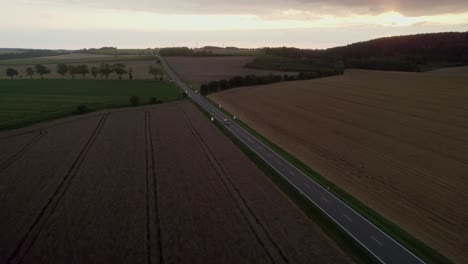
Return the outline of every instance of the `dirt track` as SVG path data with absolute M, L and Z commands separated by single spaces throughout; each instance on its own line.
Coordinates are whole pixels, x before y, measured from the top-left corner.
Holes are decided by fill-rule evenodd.
M 425 73 L 403 73 L 350 70 L 343 76 L 238 89 L 211 95 L 213 99 L 262 134 L 363 202 L 452 259 L 458 261 L 465 259 L 468 233 L 468 214 L 466 201 L 468 197 L 468 106 L 468 78 L 459 76 Z
M 113 111 L 72 118 L 0 134 L 0 147 L 4 150 L 0 159 L 0 207 L 2 211 L 0 222 L 0 263 L 227 263 L 309 263 L 311 259 L 336 263 L 347 262 L 343 254 L 277 190 L 233 144 L 229 141 L 190 103 L 181 103 Z

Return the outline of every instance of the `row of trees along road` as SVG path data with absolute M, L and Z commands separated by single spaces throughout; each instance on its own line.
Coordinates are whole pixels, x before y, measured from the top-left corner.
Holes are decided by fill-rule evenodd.
M 106 63 L 101 63 L 99 67 L 93 67 L 89 68 L 86 64 L 78 65 L 68 65 L 63 63 L 57 65 L 56 71 L 63 79 L 68 73 L 74 80 L 76 75 L 81 75 L 84 80 L 87 74 L 91 74 L 95 78 L 102 76 L 108 79 L 109 75 L 113 73 L 117 74 L 120 80 L 123 74 L 128 74 L 128 79 L 131 80 L 133 79 L 133 70 L 130 66 L 127 71 L 126 65 L 119 63 L 111 65 Z M 50 72 L 52 71 L 43 65 L 39 64 L 34 67 L 29 67 L 25 69 L 25 74 L 32 79 L 34 74 L 39 74 L 42 80 L 44 75 L 52 73 Z M 151 65 L 149 67 L 148 73 L 154 76 L 155 79 L 163 80 L 164 74 L 163 70 L 159 67 Z M 11 68 L 6 68 L 6 75 L 12 79 L 20 74 L 16 69 Z

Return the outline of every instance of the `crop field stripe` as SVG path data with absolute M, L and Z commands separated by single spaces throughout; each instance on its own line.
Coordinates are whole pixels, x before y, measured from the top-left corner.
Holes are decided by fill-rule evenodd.
M 157 255 L 158 263 L 162 264 L 164 261 L 163 255 L 162 240 L 158 202 L 157 179 L 156 180 L 155 162 L 154 149 L 151 125 L 151 114 L 149 111 L 145 111 L 145 134 L 146 154 L 147 192 L 147 217 L 148 231 L 147 238 L 149 243 L 148 246 L 148 253 L 149 255 L 148 262 L 152 263 L 153 255 L 152 257 L 153 244 L 151 239 L 152 235 L 151 228 L 153 222 L 156 228 L 156 235 Z M 155 219 L 152 221 L 151 217 L 150 202 L 154 202 L 154 207 Z M 151 200 L 150 193 L 150 179 L 152 179 L 153 193 L 153 200 Z
M 62 198 L 73 180 L 87 154 L 99 135 L 107 119 L 110 114 L 106 114 L 100 119 L 95 129 L 83 148 L 80 152 L 67 173 L 57 188 L 53 195 L 52 195 L 35 220 L 18 244 L 10 257 L 8 258 L 7 263 L 21 263 L 35 242 L 40 233 Z M 28 243 L 27 240 L 31 240 Z M 24 253 L 21 256 L 20 253 Z
M 21 149 L 17 152 L 11 157 L 0 165 L 0 175 L 5 170 L 18 159 L 26 152 L 36 143 L 44 136 L 48 133 L 47 131 L 43 130 L 38 134 L 27 144 Z
M 149 170 L 148 165 L 149 167 L 148 140 L 148 118 L 149 112 L 145 111 L 145 163 L 145 170 L 146 190 L 146 226 L 147 230 L 146 234 L 147 250 L 147 263 L 152 263 L 151 244 L 151 233 L 150 235 L 151 230 L 150 225 L 149 194 Z
M 233 188 L 237 195 L 241 200 L 248 212 L 255 221 L 278 252 L 281 258 L 287 263 L 289 263 L 288 259 L 284 254 L 279 246 L 273 239 L 253 211 L 249 206 L 247 202 L 238 189 L 227 175 L 222 166 L 216 157 L 211 151 L 206 143 L 193 125 L 183 109 L 178 106 L 178 108 L 191 130 L 191 132 L 197 140 L 199 144 L 207 158 L 207 159 L 215 171 L 220 180 L 225 187 L 234 203 L 235 203 L 251 228 L 257 239 L 268 255 L 273 263 L 275 262 L 271 254 L 266 248 L 264 243 L 263 243 L 255 230 L 254 226 L 250 222 L 247 216 L 243 211 L 241 205 L 237 201 L 234 196 L 234 195 L 228 186 L 228 184 Z M 217 165 L 213 164 L 213 159 L 216 164 Z M 228 183 L 226 185 L 226 180 Z M 222 172 L 218 171 L 221 170 Z

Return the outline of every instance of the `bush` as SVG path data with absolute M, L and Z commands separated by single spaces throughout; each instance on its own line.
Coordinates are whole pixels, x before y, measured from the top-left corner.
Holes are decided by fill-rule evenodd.
M 130 102 L 132 106 L 136 106 L 140 105 L 140 98 L 137 96 L 131 96 L 130 98 Z
M 158 104 L 162 102 L 158 99 L 154 97 L 152 97 L 149 99 L 149 103 L 152 104 Z
M 78 114 L 83 114 L 87 113 L 92 112 L 92 109 L 91 109 L 87 106 L 85 104 L 81 104 L 77 106 L 76 110 Z

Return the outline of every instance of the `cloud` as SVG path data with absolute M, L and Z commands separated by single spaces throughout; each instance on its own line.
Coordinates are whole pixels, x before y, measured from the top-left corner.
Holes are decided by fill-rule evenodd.
M 298 10 L 307 11 L 312 13 L 329 14 L 337 15 L 342 14 L 376 14 L 393 11 L 400 13 L 406 16 L 414 16 L 429 15 L 451 13 L 462 13 L 468 11 L 468 0 L 254 0 L 234 0 L 230 1 L 210 0 L 189 0 L 167 1 L 141 0 L 127 1 L 129 0 L 102 0 L 98 1 L 92 0 L 23 0 L 22 3 L 34 3 L 72 5 L 76 5 L 99 8 L 119 9 L 139 11 L 168 12 L 174 14 L 186 14 L 190 13 L 205 14 L 253 14 L 261 16 L 275 16 L 279 12 L 286 10 Z

